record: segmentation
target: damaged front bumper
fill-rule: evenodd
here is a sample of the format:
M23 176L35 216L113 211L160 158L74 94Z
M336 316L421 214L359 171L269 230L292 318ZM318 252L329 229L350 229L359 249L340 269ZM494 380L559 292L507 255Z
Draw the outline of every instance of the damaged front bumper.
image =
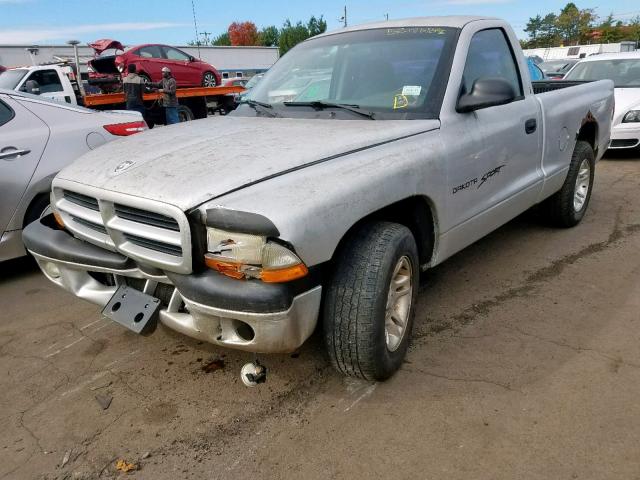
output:
M162 324L185 335L214 344L259 353L282 353L294 351L309 337L315 328L320 308L321 284L268 284L258 281L237 281L210 270L186 275L166 272L140 264L119 253L109 251L77 239L66 232L55 228L50 215L26 227L23 233L23 240L28 251L33 255L44 274L49 280L80 298L104 307L121 285L128 285L162 300L158 318Z

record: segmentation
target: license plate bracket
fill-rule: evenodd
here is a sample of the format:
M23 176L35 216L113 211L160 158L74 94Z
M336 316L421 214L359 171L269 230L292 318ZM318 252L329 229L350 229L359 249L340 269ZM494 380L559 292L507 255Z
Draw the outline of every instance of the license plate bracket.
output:
M109 301L102 310L102 314L129 329L139 334L143 332L147 326L151 327L155 325L161 304L159 299L139 291L126 285L122 285L116 291Z

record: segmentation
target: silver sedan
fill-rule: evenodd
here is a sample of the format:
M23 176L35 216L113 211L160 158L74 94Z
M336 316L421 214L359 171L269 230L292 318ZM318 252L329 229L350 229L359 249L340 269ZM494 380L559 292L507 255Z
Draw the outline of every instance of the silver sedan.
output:
M24 255L25 251L21 239L21 232L24 226L38 218L48 210L51 181L58 171L84 153L110 141L145 130L147 126L139 113L127 111L97 111L52 101L24 93L0 89L0 262Z

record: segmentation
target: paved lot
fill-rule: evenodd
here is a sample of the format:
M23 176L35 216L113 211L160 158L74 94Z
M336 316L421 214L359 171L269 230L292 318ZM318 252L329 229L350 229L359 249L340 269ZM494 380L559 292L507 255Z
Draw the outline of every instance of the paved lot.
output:
M583 224L572 230L551 230L530 214L520 217L428 274L419 298L415 340L403 369L389 382L378 384L343 379L329 367L317 334L295 356L264 356L271 373L266 385L247 390L238 379L239 367L252 356L205 345L160 328L152 337L139 337L101 318L96 307L76 299L48 283L27 260L0 264L0 478L107 478L119 476L113 465L122 458L140 468L127 476L142 479L209 478L254 478L597 479L640 479L640 167L640 160L622 156L600 162L591 207ZM207 372L201 368L211 360L223 360L224 368ZM114 398L106 411L97 402L96 395Z

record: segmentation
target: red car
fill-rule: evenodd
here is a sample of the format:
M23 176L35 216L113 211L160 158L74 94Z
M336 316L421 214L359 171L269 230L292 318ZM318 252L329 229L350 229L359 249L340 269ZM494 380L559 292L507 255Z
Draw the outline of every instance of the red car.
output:
M103 39L90 44L97 56L88 62L89 70L89 83L98 86L106 91L114 91L119 88L121 73L126 73L129 64L135 64L139 74L148 80L154 82L158 82L162 79L161 69L166 66L170 68L175 79L178 87L217 86L221 84L221 76L215 67L192 56L174 47L158 44L148 44L131 47L125 50L121 43L113 40Z

